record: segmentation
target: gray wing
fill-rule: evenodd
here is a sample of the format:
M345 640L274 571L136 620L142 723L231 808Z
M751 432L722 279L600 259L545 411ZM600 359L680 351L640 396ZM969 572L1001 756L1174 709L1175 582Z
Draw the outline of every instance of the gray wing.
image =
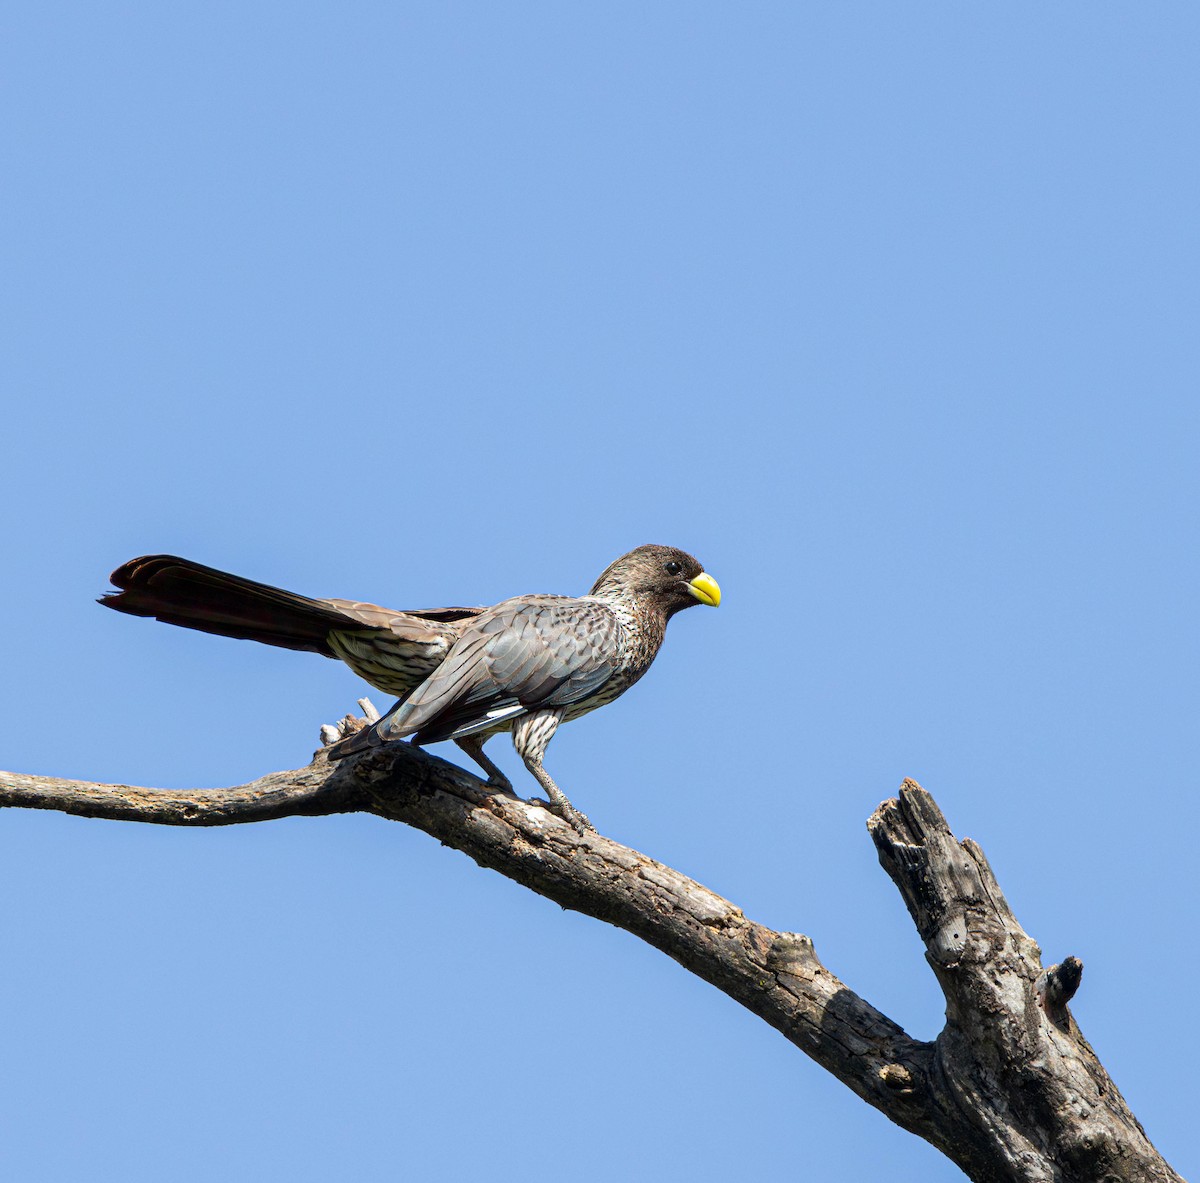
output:
M541 708L568 706L592 695L618 671L625 654L625 633L613 612L605 605L593 601L541 596L512 599L483 614L467 626L441 665L397 710L376 725L378 742L415 735L421 744L466 735Z

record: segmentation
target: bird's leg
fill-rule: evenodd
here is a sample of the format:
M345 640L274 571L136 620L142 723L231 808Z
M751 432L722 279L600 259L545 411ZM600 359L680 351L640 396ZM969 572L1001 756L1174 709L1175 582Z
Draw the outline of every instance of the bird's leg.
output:
M546 748L562 717L561 710L547 710L533 713L521 718L513 728L513 738L514 746L528 769L550 797L551 809L580 833L594 832L595 828L584 814L577 810L543 767L542 761Z
M595 828L586 815L576 809L546 771L540 760L525 757L526 766L539 782L550 797L552 810L571 825L579 833L595 832Z
M512 793L512 784L502 771L482 750L487 737L477 734L455 739L455 743L475 762L488 773L487 785L504 792Z

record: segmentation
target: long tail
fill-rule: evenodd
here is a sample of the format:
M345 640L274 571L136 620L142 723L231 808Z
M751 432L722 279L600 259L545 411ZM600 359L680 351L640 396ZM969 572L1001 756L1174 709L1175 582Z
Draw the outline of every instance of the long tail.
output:
M115 610L215 634L334 656L327 639L330 630L353 626L354 620L332 605L173 556L157 555L137 558L118 568L111 576L112 583L121 590L107 593L98 602Z

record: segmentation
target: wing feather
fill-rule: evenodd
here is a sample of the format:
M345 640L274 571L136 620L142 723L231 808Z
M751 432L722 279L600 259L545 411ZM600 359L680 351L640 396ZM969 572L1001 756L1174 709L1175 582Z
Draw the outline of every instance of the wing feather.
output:
M499 721L543 708L567 706L591 695L608 681L619 668L625 653L625 633L614 613L606 605L590 600L540 596L505 601L468 624L440 667L399 707L376 726L379 741L415 736L422 744L483 730Z

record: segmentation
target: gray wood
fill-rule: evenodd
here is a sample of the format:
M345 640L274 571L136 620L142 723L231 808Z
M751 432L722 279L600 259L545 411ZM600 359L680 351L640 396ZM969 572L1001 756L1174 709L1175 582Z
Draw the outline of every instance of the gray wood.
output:
M1083 968L1075 958L1043 970L1039 949L1015 919L979 846L955 839L932 797L910 780L867 823L882 864L906 901L946 1000L947 1024L934 1042L917 1042L823 967L808 936L774 931L747 918L738 907L672 868L593 832L580 833L542 806L490 788L467 772L403 743L338 763L318 752L309 766L227 789L169 790L98 784L0 772L0 805L57 810L83 816L176 825L208 826L362 810L411 825L549 899L627 930L661 950L753 1012L888 1118L934 1145L979 1183L1155 1183L1180 1180L1154 1149L1070 1015L1068 1005Z

